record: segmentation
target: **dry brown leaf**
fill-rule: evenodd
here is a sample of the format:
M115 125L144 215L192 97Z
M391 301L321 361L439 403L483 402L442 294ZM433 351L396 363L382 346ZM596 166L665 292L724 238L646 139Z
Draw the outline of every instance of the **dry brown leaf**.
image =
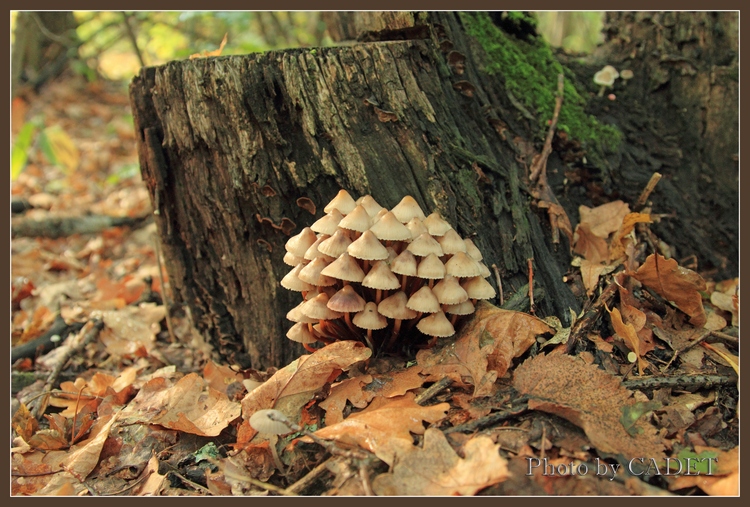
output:
M621 200L617 200L594 208L590 208L583 205L579 206L580 223L588 225L592 234L605 239L612 233L619 229L625 216L630 212L628 205Z
M203 369L203 377L208 383L210 387L225 394L227 393L227 387L234 382L242 382L244 379L243 375L239 372L232 370L229 366L217 364L210 360Z
M326 424L331 425L335 424L343 420L343 411L348 400L354 407L361 408L366 407L368 402L376 395L371 391L365 392L362 388L372 382L372 375L363 375L354 378L348 379L333 385L329 396L323 401L317 404L326 411Z
M48 483L39 493L41 495L58 494L72 484L73 490L63 494L74 494L85 489L78 478L86 478L97 465L105 442L109 436L111 428L118 418L117 413L107 418L98 420L91 432L91 437L75 446L62 462L62 466L66 471L52 476Z
M643 359L641 350L640 349L640 340L635 330L634 326L630 323L624 323L620 311L616 308L609 310L605 303L605 308L609 313L611 318L611 322L616 334L621 338L629 349L636 354L638 363L639 374L643 376L643 370L649 363Z
M459 457L450 445L442 432L437 429L431 428L426 430L422 448L412 447L397 456L396 464L391 472L379 475L373 482L373 491L379 495L473 495L482 489L505 480L508 476L507 461L499 455L498 450L500 446L493 443L490 437L482 435L473 438L464 444L463 449L464 458Z
M739 377L740 374L739 357L730 352L723 343L709 344L703 341L700 345L718 355L728 366L732 367Z
M328 439L333 439L346 444L356 445L374 453L377 457L392 466L396 456L412 446L413 439L411 433L420 434L424 433L423 421L434 423L444 418L450 406L447 402L431 406L420 406L414 401L415 393L409 392L403 396L391 399L378 397L365 410L351 415L343 421L314 432L317 437Z
M408 368L376 375L374 375L373 381L373 385L368 386L368 390L373 392L376 395L388 398L400 396L413 389L419 388L426 381L427 377L422 375L422 366L415 365Z
M608 245L606 239L592 233L589 224L582 223L577 226L574 237L575 243L574 252L578 254L591 263L600 263L608 259Z
M611 242L609 256L610 262L625 257L627 248L626 247L628 237L637 223L651 223L652 221L649 213L629 213L624 217L621 225L617 231Z
M142 472L140 477L147 477L142 483L137 486L134 492L137 496L158 496L163 486L166 475L162 475L158 473L159 467L159 461L156 455L152 455L148 463Z
M208 386L200 376L191 372L173 385L165 378L155 378L144 385L139 393L121 413L122 422L155 424L168 428L202 436L217 436L233 420L240 416L241 408L239 404L228 400L226 395Z
M706 283L696 272L680 266L674 259L666 259L658 254L651 254L633 276L644 285L652 289L667 300L671 302L690 317L690 323L697 327L701 327L707 322L700 291L706 291Z
M227 42L228 33L225 33L223 38L218 49L210 51L205 51L205 50L200 53L190 54L189 59L208 57L220 56Z
M505 374L513 358L520 356L535 342L537 335L555 332L552 328L539 319L528 314L500 309L481 300L477 305L473 319L466 326L457 340L439 349L429 349L418 352L416 361L423 369L423 373L430 375L429 380L436 380L447 375L457 382L474 385L474 397L490 395L495 380Z
M134 354L141 349L149 351L153 348L156 334L160 331L159 323L166 317L165 307L149 304L136 307L128 306L119 310L101 312L101 317L107 327L100 333L99 339L105 346L109 354L117 357Z
M739 319L738 298L734 293L728 294L717 290L711 293L710 300L712 304L721 310L730 312L732 316L732 326L739 326Z
M583 284L587 291L587 295L592 295L598 286L600 276L607 271L612 271L609 267L597 262L592 262L584 258L580 263L580 267Z
M526 361L515 370L513 385L517 391L530 397L529 408L551 413L564 418L582 428L595 448L601 452L619 454L628 459L645 456L659 458L663 456L664 446L655 429L641 418L632 426L640 433L634 437L629 434L621 421L623 410L636 403L629 391L623 388L619 380L592 365L587 365L574 357L562 354L540 355Z

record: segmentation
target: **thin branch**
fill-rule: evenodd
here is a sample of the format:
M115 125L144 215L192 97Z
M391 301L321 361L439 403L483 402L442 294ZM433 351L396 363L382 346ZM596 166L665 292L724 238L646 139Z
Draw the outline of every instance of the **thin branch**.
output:
M138 46L136 36L130 24L130 15L123 11L120 11L123 17L124 23L126 29L126 33L131 43L140 63L141 67L147 67L145 62L142 54Z

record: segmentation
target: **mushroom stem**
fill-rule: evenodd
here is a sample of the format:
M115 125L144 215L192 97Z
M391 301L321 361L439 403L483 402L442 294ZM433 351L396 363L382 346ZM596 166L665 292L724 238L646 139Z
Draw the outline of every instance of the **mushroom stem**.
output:
M458 315L456 314L452 314L450 319L451 325L455 326L456 320L457 322Z
M372 341L372 330L368 328L367 333L364 337L367 343L369 348L373 351L373 354L375 352L375 348Z
M597 96L600 97L602 97L604 93L604 92L607 87L606 85L601 85L599 92Z
M318 350L312 347L308 344L304 343L305 344L302 344L304 348L310 352L314 352L313 353L317 351Z
M351 320L351 317L350 312L345 312L344 315L345 321L350 331L356 335L359 334L357 330L354 326Z
M394 322L394 327L390 338L386 347L386 350L390 350L393 346L399 334L401 326L402 319L396 319Z
M428 285L430 289L432 289L434 285L434 279L429 279Z
M379 304L381 302L382 294L382 290L380 289L376 289L376 301L375 299L376 304Z
M407 276L408 275L405 274L401 275L401 291L406 292Z

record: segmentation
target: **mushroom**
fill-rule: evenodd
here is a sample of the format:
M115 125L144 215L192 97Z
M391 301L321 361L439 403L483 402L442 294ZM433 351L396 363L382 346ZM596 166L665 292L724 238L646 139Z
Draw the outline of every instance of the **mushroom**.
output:
M439 243L428 233L423 233L415 239L407 246L407 250L411 251L414 255L423 257L433 253L440 258L444 254Z
M457 278L447 274L446 277L435 285L432 289L439 303L443 305L452 305L461 303L468 300L469 296L465 289L460 285Z
M356 207L356 203L349 193L345 190L341 189L337 194L324 208L324 213L330 213L335 209L339 211L342 215L346 215L352 211Z
M471 239L465 237L464 241L466 248L465 252L472 258L477 261L482 261L483 257L480 250L476 246Z
M634 74L632 70L629 69L625 69L620 72L620 78L624 80L626 83L627 85L627 81L633 78Z
M403 291L399 291L380 302L378 306L378 312L383 316L394 319L394 325L391 336L385 349L390 349L393 345L400 331L402 321L416 318L419 314L414 310L410 309L406 306L407 300L407 296Z
M317 238L314 231L309 227L305 227L300 233L292 237L286 242L285 247L286 251L297 257L302 258L309 247L316 242Z
M365 261L363 268L367 272L369 261L376 260L384 260L388 258L388 251L380 242L371 231L367 230L356 240L351 243L347 248L347 252L353 257Z
M356 201L356 204L363 206L367 212L370 217L377 216L378 212L384 209L371 195L365 195Z
M251 427L260 433L271 435L281 435L289 433L293 431L287 417L281 411L274 409L264 409L254 412L248 421Z
M435 346L438 337L447 337L455 334L455 329L449 320L448 320L443 311L439 311L421 319L417 324L417 328L423 333L432 337L430 341L427 345L427 349Z
M338 229L329 237L321 242L317 245L318 251L330 257L337 258L346 251L347 247L351 244L352 241L343 230Z
M468 315L474 313L474 306L472 302L468 299L462 303L451 305L443 305L443 309L444 313L451 315L450 322L454 327L458 317Z
M435 280L442 279L445 275L446 269L443 263L434 253L430 253L419 262L417 269L417 277L428 280L429 287L432 288Z
M413 218L417 217L420 221L425 219L424 213L415 199L407 194L391 211L396 217L396 218L403 223L407 223Z
M346 285L330 298L327 304L328 308L334 311L343 313L345 321L350 330L355 331L352 325L350 314L359 312L365 309L366 301L355 292L354 288L350 285Z
M401 290L406 291L407 276L417 276L417 262L415 256L408 250L403 250L391 263L390 267L392 272L401 275Z
M379 240L388 242L393 241L406 241L412 239L411 232L405 225L398 221L394 214L391 212L386 211L378 221L371 226L370 230Z
M298 276L299 279L304 282L319 287L332 286L336 284L336 280L328 276L322 274L322 272L329 264L324 257L319 257L306 265L299 271Z
M469 278L461 283L461 285L468 295L474 302L478 299L486 300L495 297L496 293L492 285L480 276L478 276Z
M313 223L310 227L314 232L323 234L332 235L338 230L338 225L343 218L343 215L336 208L330 213L325 215L320 219Z
M375 303L380 304L383 290L391 290L400 288L401 285L398 279L384 261L378 260L373 266L361 282L364 287L375 289L376 293Z
M307 323L298 322L287 332L286 336L291 340L302 344L305 349L311 352L315 352L316 349L312 348L309 344L316 342L317 338L309 328Z
M363 206L358 205L338 223L338 227L352 232L350 232L352 239L356 239L362 233L370 228L371 224L371 218Z
M406 226L410 231L412 235L412 239L415 239L424 233L429 233L426 227L424 226L422 221L415 217L410 220L406 225Z
M453 228L436 212L433 212L422 221L422 223L426 228L430 235L437 237L443 236L447 232Z
M601 86L600 90L598 94L599 97L603 96L605 89L612 86L619 75L618 71L611 65L607 65L595 74L593 79L595 83Z
M481 271L478 262L473 259L463 252L458 252L451 257L445 264L447 274L461 278L479 276Z
M327 276L344 281L344 285L347 282L360 282L365 278L365 273L353 257L346 252L344 252L334 261L324 268L321 272L322 275Z
M368 302L366 305L364 310L356 314L352 320L356 326L367 330L366 339L369 347L373 350L375 349L372 339L372 331L381 329L387 327L387 320L377 312L377 305L373 302Z
M437 238L437 241L440 245L444 254L449 255L455 254L461 252L466 253L466 245L463 240L454 229L450 229L441 236Z

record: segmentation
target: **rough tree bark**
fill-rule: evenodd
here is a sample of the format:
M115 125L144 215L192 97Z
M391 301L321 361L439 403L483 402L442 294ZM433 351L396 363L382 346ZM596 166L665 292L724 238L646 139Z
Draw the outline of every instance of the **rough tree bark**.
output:
M333 48L279 51L264 54L183 61L143 70L130 86L142 173L151 193L175 299L190 306L198 325L228 360L257 368L288 363L302 350L284 336L289 326L284 314L297 303L297 295L281 288L277 282L290 269L282 261L286 239L322 215L322 208L342 186L356 197L368 193L384 206L393 207L405 194L412 194L426 211L437 210L465 237L473 236L488 265L496 264L502 274L505 295L518 291L528 279L527 260L533 259L535 285L545 291L536 308L543 315L555 314L567 323L570 308L578 311L581 305L563 280L570 261L567 239L553 245L546 211L531 205L526 172L545 135L544 121L509 92L502 76L485 71L492 47L470 35L465 24L483 16L452 13L360 13L329 17L333 37L344 39L357 35L362 43ZM567 168L554 152L548 163L551 185L572 218L578 214L562 178ZM613 160L622 149L590 141L586 152L614 176ZM528 28L522 20L504 28L518 33L508 39L520 45ZM304 196L317 205L315 216L296 202ZM554 92L551 88L549 110L554 106ZM579 152L576 164L585 165Z

